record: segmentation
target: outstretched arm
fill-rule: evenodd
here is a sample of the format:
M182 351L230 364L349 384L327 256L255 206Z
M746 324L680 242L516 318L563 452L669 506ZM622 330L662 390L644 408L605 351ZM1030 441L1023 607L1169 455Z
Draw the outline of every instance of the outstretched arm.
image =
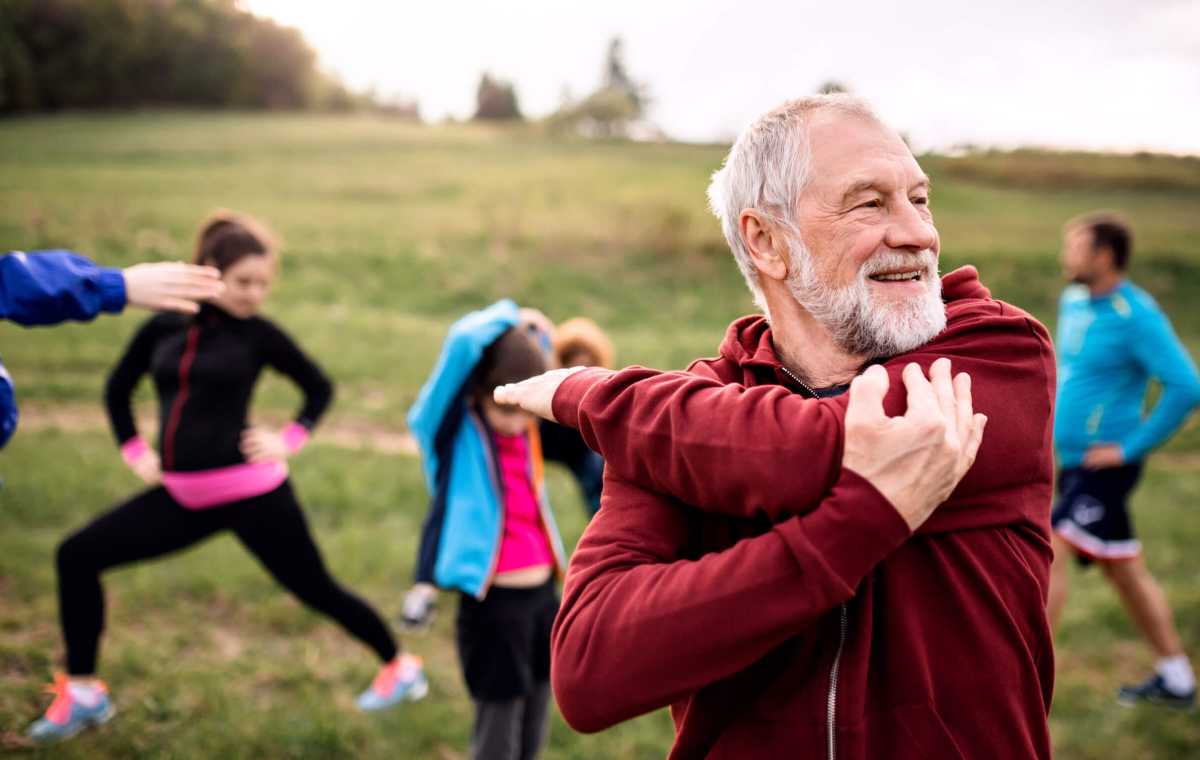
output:
M705 510L741 516L765 514L774 519L814 508L839 476L847 398L808 399L775 385L747 388L688 373L664 373L637 367L613 373L602 370L548 373L550 392L545 385L529 410L579 428L589 446L601 453L609 468L626 479ZM969 373L974 407L997 420L980 457L1005 466L977 468L964 479L963 492L985 491L1040 471L1042 446L1053 398L1053 356L1045 329L1026 315L995 301L970 316L956 318L942 335L922 348L883 364L892 381L883 405L889 415L901 413L907 403L900 376L910 361L928 370L939 357L951 359L955 371ZM499 392L498 400L521 404L517 387Z
M213 268L171 262L139 264L122 270L98 266L88 258L68 251L57 250L29 253L17 252L0 256L0 317L28 326L53 324L68 320L89 321L102 312L118 313L128 304L154 310L165 310L193 313L198 310L197 301L219 296L223 289L219 272Z
M31 253L16 252L0 256L0 317L27 326L55 324L66 320L89 321L102 312L120 313L126 302L126 287L121 270L101 267L87 258L68 251L57 250Z

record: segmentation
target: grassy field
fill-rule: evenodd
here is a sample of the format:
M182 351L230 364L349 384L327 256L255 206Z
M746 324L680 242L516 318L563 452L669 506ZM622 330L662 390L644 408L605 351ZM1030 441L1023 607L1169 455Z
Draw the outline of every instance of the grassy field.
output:
M704 203L704 187L723 156L722 147L549 141L534 132L464 127L425 128L368 118L165 114L0 121L0 242L14 248L70 247L112 265L188 256L193 230L206 211L224 205L269 219L286 243L283 274L268 308L338 380L338 401L315 441L294 463L295 482L335 573L392 616L407 582L426 499L416 460L393 444L448 325L460 313L507 295L559 319L585 313L611 330L622 362L674 368L713 352L727 322L750 309L749 298ZM434 690L425 702L379 716L359 715L351 702L374 672L369 655L286 596L225 536L179 558L109 574L110 621L101 661L122 715L106 729L36 756L107 758L142 757L463 757L471 717L453 653L451 598L433 632L406 642L426 659ZM0 457L0 743L19 750L19 734L46 702L40 688L60 662L52 551L65 533L137 488L116 453L98 410L103 377L143 315L129 314L88 325L29 331L0 325L0 346L26 409L25 427ZM944 268L974 262L993 291L1050 323L1060 283L1055 260L1062 220L1096 206L1124 210L1134 220L1139 242L1132 275L1163 302L1194 354L1200 346L1200 161L1018 153L923 159L936 184L933 204L943 241ZM1057 755L1064 758L1178 758L1200 753L1200 728L1194 716L1119 709L1111 699L1119 683L1141 677L1152 660L1097 573L1079 575L1058 643L1059 677L1052 722ZM1200 519L1200 427L1194 422L1153 463L1136 500L1137 522L1193 653L1200 637ZM595 736L579 736L555 717L546 758L663 757L673 732L661 711ZM551 471L551 489L569 547L586 524L574 486L562 472ZM286 383L271 377L260 387L256 415L277 422L298 399Z

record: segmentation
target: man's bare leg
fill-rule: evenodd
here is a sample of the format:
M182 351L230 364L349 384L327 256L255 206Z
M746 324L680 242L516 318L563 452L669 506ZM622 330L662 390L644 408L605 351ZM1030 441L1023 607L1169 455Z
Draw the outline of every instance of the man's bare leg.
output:
M1173 615L1162 590L1145 565L1141 555L1134 558L1100 563L1106 576L1116 589L1125 608L1158 657L1162 658L1183 654L1181 640L1173 620Z
M1195 676L1184 650L1164 593L1146 566L1142 556L1130 559L1104 562L1102 567L1107 577L1117 590L1123 605L1158 657L1155 676L1141 684L1120 689L1118 699L1127 705L1138 701L1149 701L1184 708L1192 708L1195 700Z

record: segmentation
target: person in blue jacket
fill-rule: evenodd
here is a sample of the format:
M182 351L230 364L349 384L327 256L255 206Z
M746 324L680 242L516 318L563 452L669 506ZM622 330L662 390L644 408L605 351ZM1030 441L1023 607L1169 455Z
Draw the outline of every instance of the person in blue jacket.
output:
M1129 226L1115 214L1093 213L1071 221L1064 228L1063 270L1073 283L1061 295L1058 325L1058 392L1053 437L1059 465L1058 498L1052 516L1055 552L1048 603L1050 623L1056 625L1066 602L1069 558L1073 556L1082 564L1097 563L1118 592L1123 605L1158 657L1156 671L1142 684L1121 687L1117 697L1124 705L1142 701L1190 709L1196 701L1196 682L1164 593L1145 565L1126 502L1140 477L1146 456L1174 434L1200 402L1200 374L1154 298L1128 280L1125 274L1133 246ZM1149 380L1154 379L1162 390L1149 414L1143 414Z
M423 471L432 500L418 550L415 587L405 598L405 617L427 618L436 588L459 591L456 643L463 675L476 710L470 748L472 758L526 760L535 757L544 739L549 698L550 631L559 602L555 581L565 571L564 549L545 494L537 420L519 408L496 404L492 396L496 387L540 374L547 368L532 310L521 310L509 299L460 318L450 329L436 365L406 419L420 449Z
M50 325L70 320L89 321L102 312L120 313L126 304L150 309L195 313L199 307L196 302L219 296L224 289L217 269L172 262L139 264L123 270L98 266L86 257L62 249L28 253L13 252L0 256L0 318L27 326ZM0 448L7 443L17 428L18 412L12 378L0 362Z

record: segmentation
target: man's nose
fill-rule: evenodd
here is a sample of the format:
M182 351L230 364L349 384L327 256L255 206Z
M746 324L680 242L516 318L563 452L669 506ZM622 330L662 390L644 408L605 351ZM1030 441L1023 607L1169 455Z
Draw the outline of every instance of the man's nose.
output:
M906 201L899 205L889 219L889 224L885 240L887 246L894 249L907 249L915 252L934 248L937 242L937 233L931 219L920 213L915 205Z

